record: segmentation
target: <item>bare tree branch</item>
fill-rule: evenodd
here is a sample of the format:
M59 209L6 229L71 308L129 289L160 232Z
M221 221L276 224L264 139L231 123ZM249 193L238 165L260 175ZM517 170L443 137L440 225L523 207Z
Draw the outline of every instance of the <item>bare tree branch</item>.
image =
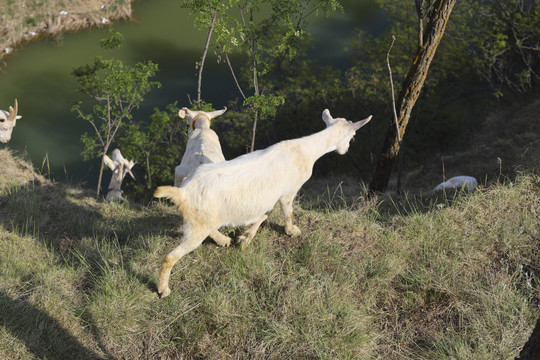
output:
M228 54L229 53L225 53L225 57L230 70L236 85L244 100L246 99L246 97L238 81L233 68L230 61Z
M389 59L390 52L394 44L395 40L395 36L393 34L392 36L392 41L390 46L387 52L386 60L389 73L390 83L391 87L392 103L392 108L394 116L394 119L396 127L396 131L399 144L402 141L399 129L399 126L397 113L396 106L394 89L392 72Z
M218 11L218 7L216 4L216 7L212 16L212 19L207 38L205 46L199 67L198 81L197 96L197 102L200 103L201 99L201 95L202 77L204 65L213 31L217 17Z

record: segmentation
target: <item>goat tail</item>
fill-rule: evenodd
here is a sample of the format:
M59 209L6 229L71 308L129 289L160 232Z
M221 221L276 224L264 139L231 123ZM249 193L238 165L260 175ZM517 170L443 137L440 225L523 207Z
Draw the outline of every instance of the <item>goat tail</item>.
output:
M154 193L154 197L159 198L168 198L176 205L181 209L185 201L185 195L183 190L177 187L173 186L159 186Z

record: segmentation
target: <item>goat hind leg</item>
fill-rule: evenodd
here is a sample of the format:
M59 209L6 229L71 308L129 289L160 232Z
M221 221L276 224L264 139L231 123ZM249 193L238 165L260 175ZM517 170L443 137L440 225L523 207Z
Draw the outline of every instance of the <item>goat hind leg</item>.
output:
M296 194L292 194L281 197L279 200L284 217L285 221L285 231L287 235L292 236L297 236L301 234L301 230L297 226L292 224L292 216L293 210L292 203L294 198Z
M169 295L171 291L168 285L172 268L179 259L199 246L207 236L209 232L198 231L196 232L192 231L186 232L184 229L185 233L181 242L178 246L165 256L160 270L157 288L158 293L161 298L163 298Z
M242 235L238 236L237 240L240 244L242 250L249 244L254 237L258 229L262 223L263 222L269 217L266 213L265 215L261 216L255 223L250 226L248 230L245 231Z

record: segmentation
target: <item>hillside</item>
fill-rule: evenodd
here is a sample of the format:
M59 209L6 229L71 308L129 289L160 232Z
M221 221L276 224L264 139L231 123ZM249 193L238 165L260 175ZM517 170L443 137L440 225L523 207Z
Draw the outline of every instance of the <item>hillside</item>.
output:
M328 188L328 195L309 197L307 191L296 206L295 220L304 233L293 240L284 235L279 211L275 211L247 249L216 247L210 240L176 265L171 278L172 296L160 300L154 290L161 259L178 242L180 218L168 202L156 202L148 206L106 203L84 190L49 181L33 171L31 165L4 149L0 150L0 248L0 357L10 359L49 358L256 358L483 359L513 359L519 353L540 314L538 277L540 273L540 177L534 172L519 173L516 178L485 187L469 196L461 196L426 207L406 199L395 199L396 206L381 212L382 206L362 199L360 187L355 201L339 196L340 188ZM316 181L313 186L334 186L332 182Z
M505 105L500 105L498 109L493 109L490 115L480 121L483 127L476 133L463 135L472 138L470 145L463 147L456 147L445 153L416 154L415 156L423 159L420 165L417 161L411 166L406 163L402 176L402 191L415 194L422 193L426 194L438 183L453 176L466 175L475 176L482 184L489 184L505 177L513 178L516 173L525 169L537 172L540 167L540 100L538 92L533 92L528 98ZM389 190L396 191L397 171L396 170Z
M17 46L23 43L34 40L42 36L55 37L69 31L74 31L89 27L106 25L115 20L125 18L130 18L132 13L131 5L133 1L105 0L70 0L64 1L50 0L45 2L31 1L0 1L0 20L2 35L0 39L0 59L12 53Z

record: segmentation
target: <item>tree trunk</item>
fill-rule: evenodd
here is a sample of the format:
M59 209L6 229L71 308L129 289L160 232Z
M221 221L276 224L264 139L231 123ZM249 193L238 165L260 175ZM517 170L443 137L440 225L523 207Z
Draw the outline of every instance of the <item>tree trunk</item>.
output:
M399 111L398 118L399 135L393 120L387 132L383 147L380 153L374 173L369 188L371 193L380 192L384 192L387 186L399 152L401 145L399 138L403 139L410 117L412 109L419 96L422 87L427 76L429 67L434 57L437 48L442 38L447 23L456 0L436 0L433 11L424 34L423 45L419 46L415 57L403 84L398 100Z
M252 152L254 151L255 141L255 137L257 128L258 116L258 110L255 110L254 113L254 118L252 126L252 137L250 147L250 152Z
M101 185L103 174L104 167L103 165L104 157L105 155L103 155L101 160L99 173L97 186L96 193L98 197L100 195ZM105 154L105 152L103 153Z
M533 330L529 339L521 351L520 355L515 360L536 360L540 359L540 317L536 323L535 327Z

